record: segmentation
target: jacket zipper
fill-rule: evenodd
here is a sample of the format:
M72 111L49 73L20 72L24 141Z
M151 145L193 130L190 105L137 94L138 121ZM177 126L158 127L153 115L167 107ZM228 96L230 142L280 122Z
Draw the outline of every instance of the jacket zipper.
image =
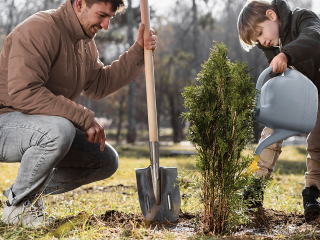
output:
M77 74L77 77L78 79L76 79L77 85L76 83L75 89L73 94L78 91L79 86L78 81L80 77L82 76L78 76L79 73L81 75L81 68L83 67L79 65L82 65L82 61L80 57L79 50L80 45L80 41L78 41L75 45L74 49L76 57ZM80 66L80 70L79 68Z

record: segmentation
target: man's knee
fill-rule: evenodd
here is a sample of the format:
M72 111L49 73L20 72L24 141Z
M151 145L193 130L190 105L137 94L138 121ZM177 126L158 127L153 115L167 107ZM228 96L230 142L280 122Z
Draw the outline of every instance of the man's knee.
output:
M104 156L101 162L100 174L101 180L104 179L111 177L117 170L119 166L119 156L115 149L106 143L106 144L103 156Z
M62 117L58 117L54 116L51 119L51 123L49 127L48 125L48 130L47 134L48 138L48 143L50 144L51 143L62 150L63 149L69 150L70 147L74 139L76 130L75 129L74 125L68 120Z

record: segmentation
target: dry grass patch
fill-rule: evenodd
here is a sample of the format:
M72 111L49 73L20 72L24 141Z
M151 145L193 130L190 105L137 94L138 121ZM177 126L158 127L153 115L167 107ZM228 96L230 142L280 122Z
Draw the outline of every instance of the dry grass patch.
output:
M53 225L36 230L31 230L15 226L6 226L0 223L0 239L53 239L53 232L66 223L70 223L59 239L113 239L117 238L124 239L221 239L216 236L205 236L199 229L199 212L201 206L198 198L192 194L188 180L180 187L182 198L182 211L185 215L180 215L178 222L170 224L152 223L145 222L141 214L136 186L135 168L145 167L149 165L149 158L125 157L120 157L120 166L116 174L109 179L84 186L68 193L46 197L47 207L47 212L56 217L56 221ZM262 223L259 225L246 226L247 232L240 227L237 235L223 236L228 239L281 239L285 238L292 239L316 239L319 229L316 223L308 225L302 222L303 208L302 204L301 191L304 187L304 177L302 173L306 155L303 147L284 147L281 157L277 164L273 181L266 191L264 205L267 210L261 218L252 219L254 224ZM0 163L0 192L12 184L16 176L19 167L18 163L11 164ZM190 157L160 158L160 164L164 166L171 166L178 167L178 172L182 174L183 170L194 172L194 159ZM297 224L296 231L287 232L288 227L292 229L293 224ZM254 229L264 229L263 234L253 231L254 227L260 227ZM277 227L283 231L276 232L271 226ZM5 197L0 193L0 201L4 201ZM268 226L260 219L267 219ZM303 225L298 226L299 222Z

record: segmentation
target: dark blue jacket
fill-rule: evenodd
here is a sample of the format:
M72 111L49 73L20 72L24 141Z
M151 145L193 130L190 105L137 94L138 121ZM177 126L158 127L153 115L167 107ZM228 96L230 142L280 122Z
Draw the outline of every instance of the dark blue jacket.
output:
M269 63L271 63L272 59L281 52L286 53L288 60L288 65L293 66L299 71L305 75L314 82L318 89L320 89L320 35L320 20L316 14L309 10L296 8L292 11L285 0L275 0L271 3L276 6L279 16L281 24L280 31L280 35L279 35L282 45L281 50L277 47L265 47L259 44L258 43L258 48L262 49Z

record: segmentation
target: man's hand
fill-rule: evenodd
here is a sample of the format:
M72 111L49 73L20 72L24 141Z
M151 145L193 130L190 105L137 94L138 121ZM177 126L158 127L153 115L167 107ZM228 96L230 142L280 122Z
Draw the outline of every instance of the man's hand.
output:
M154 36L155 32L153 29L150 29L149 37L144 41L144 32L145 26L142 22L140 25L138 36L136 41L137 41L138 45L139 44L141 48L145 48L144 47L149 50L152 50L153 53L153 55L156 49L157 36L155 34Z
M288 62L286 55L283 53L278 54L276 57L273 58L273 59L271 63L270 62L270 66L273 66L273 72L278 73L283 73L287 67L287 60Z
M87 131L85 132L85 136L87 140L91 143L96 143L100 142L100 151L103 151L105 146L106 137L104 128L98 123L96 119L94 119L91 125Z

